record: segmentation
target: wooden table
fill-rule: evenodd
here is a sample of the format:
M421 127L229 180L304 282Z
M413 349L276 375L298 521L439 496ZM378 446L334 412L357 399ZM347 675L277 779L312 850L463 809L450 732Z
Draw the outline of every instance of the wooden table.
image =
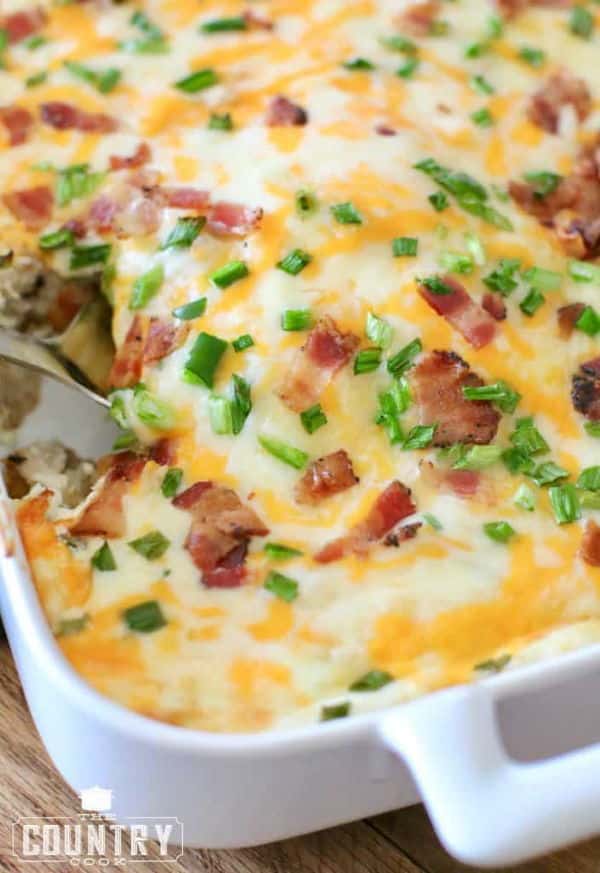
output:
M421 807L413 807L305 837L292 839L268 846L238 851L215 851L187 850L179 863L165 865L157 862L119 867L66 868L116 871L128 869L144 873L205 873L350 873L460 873L471 869L454 862L440 846ZM5 873L66 873L64 864L37 862L33 864L21 861L11 854L11 822L19 816L76 816L80 812L78 799L54 769L33 727L7 645L3 641L0 645L0 872ZM600 873L600 838L586 844L511 870L515 873Z

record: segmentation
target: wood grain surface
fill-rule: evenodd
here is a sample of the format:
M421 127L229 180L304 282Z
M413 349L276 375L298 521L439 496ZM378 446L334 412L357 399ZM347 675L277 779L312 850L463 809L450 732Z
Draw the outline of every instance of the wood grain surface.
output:
M258 848L236 851L186 850L179 862L166 865L149 859L158 856L158 850L142 865L92 867L84 869L112 871L130 870L139 873L164 873L168 870L178 873L305 873L460 873L469 870L449 857L437 840L422 808L416 806L360 822ZM11 823L19 816L71 816L76 818L80 811L78 798L64 783L52 765L31 722L7 645L4 641L0 646L0 873L65 873L66 865L40 861L26 863L11 854ZM600 873L600 838L586 844L516 868L510 868L511 873Z

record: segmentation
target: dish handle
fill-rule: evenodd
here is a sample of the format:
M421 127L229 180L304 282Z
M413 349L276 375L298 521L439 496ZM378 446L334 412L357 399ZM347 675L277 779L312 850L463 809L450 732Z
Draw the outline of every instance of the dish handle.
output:
M509 758L504 748L497 723L493 683L484 683L441 692L404 705L384 715L377 725L385 744L404 760L411 771L438 836L450 853L465 863L481 867L513 864L600 833L600 744L532 763L520 763Z

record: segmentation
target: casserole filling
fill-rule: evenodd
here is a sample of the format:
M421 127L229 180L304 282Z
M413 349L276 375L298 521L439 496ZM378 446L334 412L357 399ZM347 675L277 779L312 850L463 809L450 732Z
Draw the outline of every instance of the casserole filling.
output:
M13 328L63 331L78 310L101 294L112 306L111 415L123 430L113 451L93 468L57 445L17 450L6 464L20 531L47 618L68 661L97 689L138 712L179 725L216 731L248 731L348 716L600 639L600 110L600 11L593 3L359 0L271 0L267 3L168 1L91 3L4 4L0 21L0 162L1 318ZM41 285L30 294L24 265L43 264ZM62 322L43 296L57 283Z

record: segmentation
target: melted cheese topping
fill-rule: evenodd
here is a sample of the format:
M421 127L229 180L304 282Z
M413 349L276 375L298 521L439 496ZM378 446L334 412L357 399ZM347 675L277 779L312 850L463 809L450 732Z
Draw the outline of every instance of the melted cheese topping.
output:
M455 349L488 383L503 379L524 396L515 415L504 415L494 443L507 448L516 416L533 415L554 459L572 474L599 461L598 442L587 434L569 399L571 373L599 351L595 340L579 330L565 343L557 334L555 309L571 300L593 305L598 286L573 283L555 236L505 198L490 200L514 225L514 232L499 230L452 205L438 214L427 200L437 186L412 166L429 155L499 191L528 171L568 172L585 134L599 128L598 36L586 42L569 32L567 11L532 8L510 22L479 58L465 59L466 46L485 40L493 7L480 0L461 0L441 6L448 32L418 40L419 66L409 79L394 74L411 57L387 49L381 39L398 33L395 15L409 4L391 0L273 0L250 7L274 22L274 29L210 34L198 31L202 21L242 14L239 0L147 0L143 11L168 39L167 54L132 54L118 49L120 41L143 37L131 23L132 4L48 5L42 46L12 45L0 77L1 100L37 111L38 104L55 99L117 118L119 129L106 135L56 130L38 122L27 143L12 149L1 131L0 190L56 183L53 168L88 162L92 171L106 171L109 155L131 155L142 140L149 143L161 183L208 189L213 197L264 209L260 229L243 239L201 233L190 249L158 249L183 212L166 208L157 234L109 240L112 247L115 340L121 344L133 318L128 305L134 279L160 263L165 271L164 285L142 313L167 317L173 307L206 295L206 313L193 321L186 345L143 373L146 387L176 409L177 460L186 486L205 478L233 487L270 528L269 538L303 552L283 565L270 560L259 537L251 542L245 585L231 590L207 589L184 546L191 518L160 493L164 470L151 462L124 500L126 533L109 543L119 570L102 573L89 564L103 540L93 536L65 546L63 522L46 520L48 505L26 500L20 511L21 529L40 595L53 627L86 613L85 628L58 638L71 664L96 688L139 712L173 723L216 731L250 731L318 719L321 705L349 701L353 712L396 702L432 689L473 679L475 664L511 653L513 665L600 639L600 571L583 563L578 553L584 520L557 527L546 490L496 464L483 472L488 496L464 501L431 485L420 474L419 461L436 459L431 450L402 451L375 422L378 394L391 384L385 368L355 377L351 364L339 373L320 398L329 423L310 436L275 391L306 334L280 330L281 312L307 307L365 340L365 316L374 311L394 328L393 353L419 335L425 349ZM476 351L418 295L414 278L438 273L442 251L466 251L465 232L479 236L487 261L459 278L477 301L485 290L482 279L505 257L561 273L561 283L532 318L519 310L525 283L507 300L508 316L491 344ZM375 546L367 555L320 566L311 555L364 517L374 499L393 478L412 488L419 511L436 515L442 530L427 525L398 549ZM253 409L239 436L215 435L209 422L209 391L181 380L183 365L200 330L230 340L250 332L256 344L241 354L229 347L220 364L214 391L225 395L234 372L252 385ZM256 437L266 431L316 458L344 447L361 484L313 507L298 505L292 493L299 474L260 448ZM592 113L581 126L565 120L558 136L546 133L527 120L527 99L560 63L585 78L594 99ZM123 610L150 599L159 601L168 624L154 633L133 633L123 621ZM306 108L310 120L304 127L266 127L267 102L280 93ZM67 58L97 69L119 68L121 82L105 96L63 67ZM0 234L21 250L37 249L37 238L0 206ZM150 562L127 544L156 528L171 542L163 556ZM221 291L207 278L217 268L238 258L248 264L249 276ZM215 68L217 85L192 95L176 90L174 82L201 68ZM299 596L289 604L262 587L272 569L298 582ZM373 669L387 671L395 680L374 693L349 692L350 684ZM296 277L275 268L295 247L310 252L312 263ZM349 200L363 216L361 226L335 223L329 206ZM517 533L506 545L493 542L483 533L484 522L507 520ZM302 188L316 193L320 208L304 220L295 211L295 193ZM419 238L418 257L392 257L391 240L403 236ZM529 513L512 502L522 481L534 490L538 509ZM81 199L54 211L50 232L90 204ZM541 69L518 58L522 45L536 46L547 54ZM230 112L232 132L208 129L210 113ZM470 84L473 75L485 76L495 93L479 95ZM357 56L370 60L375 69L350 71L341 65ZM493 126L477 127L470 114L487 105ZM55 268L68 272L68 251L45 254ZM49 73L43 83L26 88L26 79L40 70ZM394 128L396 136L377 135L377 124ZM407 429L416 421L413 407L402 420Z

